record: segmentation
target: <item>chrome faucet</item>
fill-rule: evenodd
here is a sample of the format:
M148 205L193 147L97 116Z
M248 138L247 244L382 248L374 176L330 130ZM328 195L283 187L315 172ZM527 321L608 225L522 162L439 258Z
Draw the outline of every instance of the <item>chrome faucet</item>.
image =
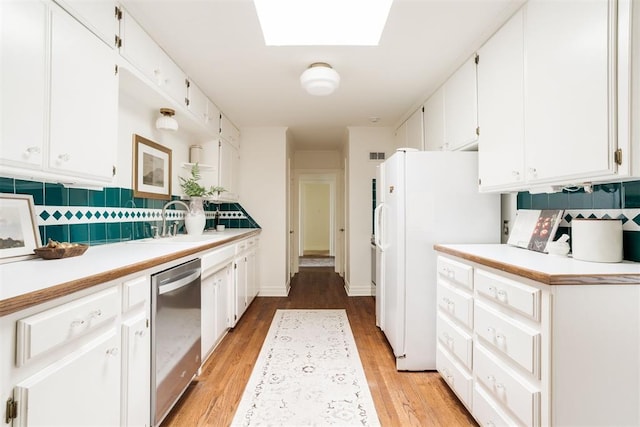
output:
M166 209L170 206L174 204L179 204L183 205L186 209L187 211L189 210L189 206L184 202L179 200L174 200L165 204L162 209L162 233L159 237L164 237L171 236L171 233L167 234L166 223ZM174 229L175 231L175 226Z

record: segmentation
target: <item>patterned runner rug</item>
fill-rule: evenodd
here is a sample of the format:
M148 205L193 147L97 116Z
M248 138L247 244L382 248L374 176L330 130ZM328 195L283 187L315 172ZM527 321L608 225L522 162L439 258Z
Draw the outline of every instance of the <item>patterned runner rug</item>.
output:
M231 425L238 426L279 425L286 426L321 426L328 425L351 426L380 426L345 310L277 310Z

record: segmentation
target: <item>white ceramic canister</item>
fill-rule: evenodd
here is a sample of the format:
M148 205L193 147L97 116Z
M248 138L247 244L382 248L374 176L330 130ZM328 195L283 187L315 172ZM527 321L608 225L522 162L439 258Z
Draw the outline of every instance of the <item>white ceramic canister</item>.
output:
M582 219L574 218L571 222L572 235L571 237L573 258L577 260L612 263L615 262L621 262L623 258L623 240L622 221L619 219Z
M189 162L192 163L200 163L202 159L203 147L200 145L192 145L191 147L190 145L189 158Z

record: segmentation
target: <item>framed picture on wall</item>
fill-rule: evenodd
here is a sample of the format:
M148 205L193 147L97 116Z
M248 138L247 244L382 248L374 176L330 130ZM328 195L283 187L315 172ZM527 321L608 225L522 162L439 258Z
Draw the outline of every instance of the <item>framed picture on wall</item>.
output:
M34 249L41 246L41 238L38 228L33 197L30 195L23 195L0 193L0 263L10 262L35 256Z
M134 197L142 197L169 200L171 197L171 181L172 173L171 169L172 161L172 153L170 149L163 146L134 133L133 138L133 144L134 150L133 157L134 161L133 168L133 185Z

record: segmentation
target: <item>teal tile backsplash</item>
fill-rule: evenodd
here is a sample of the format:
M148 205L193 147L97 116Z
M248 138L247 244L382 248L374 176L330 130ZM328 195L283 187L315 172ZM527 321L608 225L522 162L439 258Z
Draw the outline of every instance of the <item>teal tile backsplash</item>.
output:
M66 188L62 185L0 177L0 193L29 194L33 196L36 207L38 223L42 242L46 243L49 239L96 245L146 238L152 236L151 225L157 225L161 220L161 209L167 201L133 197L133 190L126 188L109 187L102 190L93 190L74 188ZM222 203L217 205L205 204L207 219L206 227L211 228L214 224L214 212L220 210L218 224L223 224L228 228L261 228L238 203ZM179 220L179 230L184 233L183 210L177 210L170 207L172 214L171 220Z
M565 209L565 220L559 229L556 237L563 233L570 233L570 220L576 216L600 218L620 218L623 222L623 248L625 260L640 262L640 181L631 181L628 182L593 185L592 192L586 192L581 188L574 191L564 190L560 193L540 194L531 194L527 192L520 192L517 196L517 209Z

